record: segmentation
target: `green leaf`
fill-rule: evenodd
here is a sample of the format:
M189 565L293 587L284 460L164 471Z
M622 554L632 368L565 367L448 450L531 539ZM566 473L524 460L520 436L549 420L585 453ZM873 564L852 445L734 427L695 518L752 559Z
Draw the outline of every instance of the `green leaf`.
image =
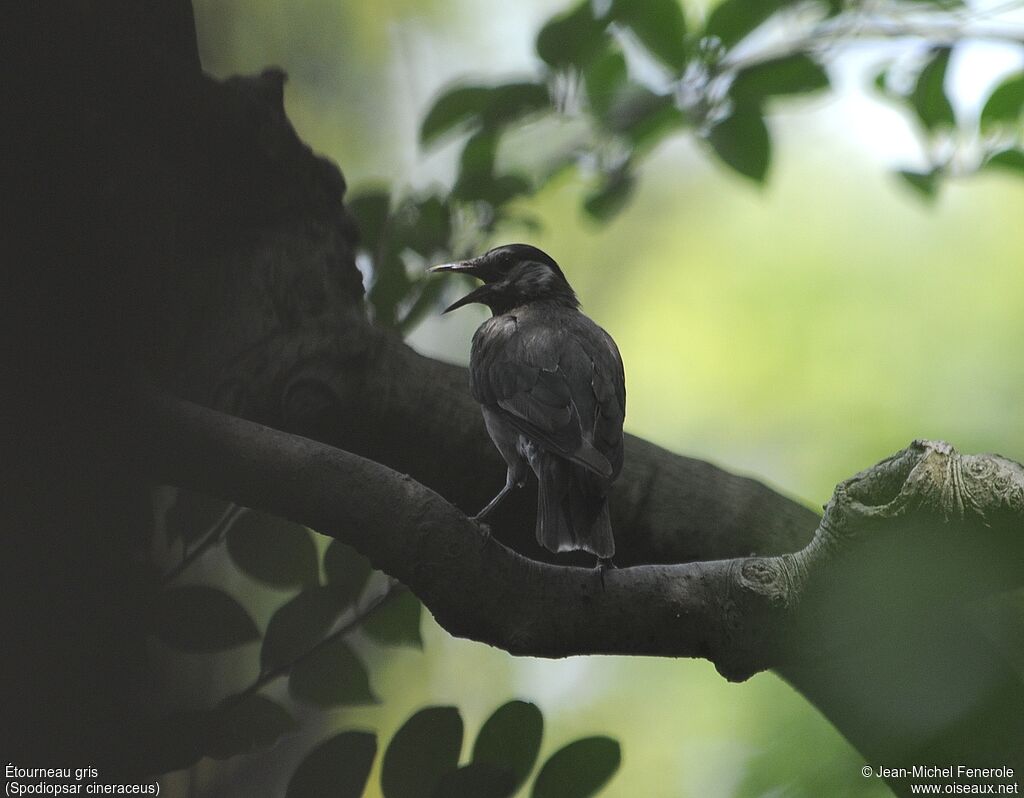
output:
M627 80L627 69L624 55L616 50L607 52L592 61L584 71L584 75L588 101L595 115L604 122L609 109L613 106L616 96Z
M550 109L551 105L549 91L544 84L529 82L518 82L493 86L489 92L489 103L484 112L484 123L491 127L498 127L533 113Z
M658 95L641 88L640 91L632 93L614 109L611 122L622 129L638 152L652 147L669 133L677 130L686 124L686 118L675 105L672 97L667 95Z
M378 703L378 699L371 689L366 668L350 647L340 638L335 638L299 662L292 668L289 679L289 692L295 698L317 706L326 707L342 705L358 705Z
M532 798L585 798L596 794L611 778L617 770L621 760L619 742L607 737L591 737L578 740L555 752L542 767L533 785Z
M1024 175L1024 151L1013 149L1008 149L995 154L988 158L984 165L984 169L996 169L1000 171L1008 170L1014 172Z
M244 608L233 598L219 589L205 586L186 586L167 589L158 595L154 612L154 633L169 646L189 653L208 653L235 647L259 639L259 633L255 623Z
M423 145L428 145L444 134L476 118L478 122L490 102L490 89L482 86L458 86L445 91L437 98L425 117L420 130L420 140Z
M515 82L493 86L457 86L442 93L428 112L421 127L420 138L423 145L428 146L447 133L463 128L471 123L477 126L497 127L526 115L549 108L550 102L548 90L543 84L532 82Z
M483 725L475 741L472 754L472 763L486 763L507 769L513 777L508 795L513 794L525 780L534 766L540 749L543 732L543 715L536 705L521 701L510 701L497 709Z
M327 740L312 750L298 766L287 786L286 798L359 798L363 795L377 750L376 737L371 732L345 731Z
M1020 122L1024 109L1024 73L1020 73L1006 79L993 91L982 110L980 121L983 129L996 124L1011 124Z
M356 550L338 540L334 540L327 546L323 562L329 588L334 595L337 602L342 606L355 602L360 597L373 570L370 561Z
M385 798L420 798L431 795L443 776L457 767L462 745L463 723L456 707L429 707L419 711L409 718L396 733L389 744L382 761L381 788Z
M431 798L507 798L514 793L514 778L508 770L486 763L473 763L458 768L443 775L431 794Z
M429 256L442 249L447 249L450 233L450 212L448 204L435 195L431 195L417 199L415 203L414 211L411 217L411 224L404 225L402 237L405 245L424 256Z
M593 14L590 0L584 0L569 12L551 19L539 32L536 41L536 49L539 56L552 67L571 67L583 68L608 45L609 39L605 30L605 22L596 19Z
M420 632L420 621L422 613L422 604L409 590L402 590L399 594L389 599L364 622L362 627L365 633L379 643L389 645L407 645L422 649L422 640Z
M532 184L522 176L511 174L494 177L483 189L480 193L479 199L486 201L497 209L516 197L531 194L533 190Z
M776 0L724 0L715 7L707 19L704 35L719 39L725 47L730 47L758 27L780 8L781 3Z
M905 170L902 170L897 173L905 182L909 186L915 190L920 196L929 200L933 200L937 194L938 184L937 178L939 174L935 171L923 173Z
M614 172L607 176L597 190L587 195L584 201L584 209L592 218L599 222L606 222L623 210L631 195L635 184L635 179L629 169L622 169Z
M296 722L286 710L275 702L258 694L245 697L238 703L231 705L225 704L213 712L214 723L206 746L206 754L216 759L225 759L271 746L282 736L297 728Z
M532 189L531 184L519 175L509 175L495 176L494 167L498 143L498 134L490 129L484 129L473 136L467 141L460 159L459 175L451 195L461 200L484 200L497 207L522 194L529 193Z
M609 14L610 18L630 28L636 36L651 53L667 65L681 72L687 61L686 32L686 23L682 8L675 0L613 0Z
M946 46L934 49L932 56L919 75L914 89L910 97L910 102L926 129L930 131L942 127L951 127L956 124L953 109L945 92L945 77L952 49Z
M145 738L152 747L154 772L162 773L189 768L203 757L212 726L214 713L208 710L176 712L156 719L144 729Z
M715 126L708 135L709 142L721 160L737 172L757 182L764 182L770 160L770 137L759 108L753 106L737 105L730 116Z
M180 540L187 545L199 540L217 524L226 513L230 503L200 493L178 488L176 502L167 513L167 537L169 541Z
M318 560L316 547L311 534L305 527L277 517L253 511L246 511L230 528L226 537L227 549L232 559L239 568L253 578L273 586L283 588L314 585L318 583Z
M406 273L405 266L399 255L400 249L393 245L387 247L382 257L374 261L374 280L367 297L373 306L375 322L383 326L394 327L396 320L396 308L408 293L412 283Z
M445 283L441 280L424 279L419 282L420 292L398 324L398 330L403 336L409 333L432 309L436 309L440 298L444 290Z
M651 145L672 129L680 127L686 120L675 105L672 96L656 94L645 87L629 80L624 55L617 51L609 51L592 62L584 71L585 82L589 104L594 115L604 128L614 133L628 137L636 147Z
M302 592L280 607L272 616L267 626L260 655L261 666L264 670L286 665L311 648L321 640L340 614L342 607L334 593L328 588L317 587Z
M385 190L372 190L359 193L347 200L347 207L356 219L360 234L360 245L373 256L377 254L389 215L391 199L389 193Z
M766 97L814 92L829 87L829 79L823 68L805 54L797 54L764 62L739 72L729 92L735 101L741 104L758 104Z
M460 159L458 178L452 190L452 196L462 200L479 199L485 192L492 179L498 142L498 135L494 130L484 129L469 138L464 146Z

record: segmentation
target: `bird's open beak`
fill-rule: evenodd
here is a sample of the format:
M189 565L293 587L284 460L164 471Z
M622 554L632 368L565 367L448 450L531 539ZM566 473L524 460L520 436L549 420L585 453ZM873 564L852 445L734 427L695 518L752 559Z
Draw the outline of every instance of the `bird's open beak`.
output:
M441 314L444 314L469 304L477 302L484 303L486 296L491 292L491 286L485 284L478 287L465 296L448 306Z
M476 265L473 260L455 262L432 266L427 271L431 273L447 272L464 273L472 273Z
M478 276L475 271L477 264L475 259L438 265L428 268L429 273L459 273L468 274L474 277ZM474 302L482 302L489 290L489 286L485 284L478 287L465 296L448 306L442 313L444 314Z

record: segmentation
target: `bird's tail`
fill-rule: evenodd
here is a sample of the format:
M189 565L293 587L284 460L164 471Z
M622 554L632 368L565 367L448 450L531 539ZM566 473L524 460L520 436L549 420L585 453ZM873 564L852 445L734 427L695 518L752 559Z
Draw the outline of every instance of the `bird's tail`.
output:
M607 499L593 476L584 469L556 457L548 456L543 458L538 476L539 490L536 534L539 544L553 552L580 550L587 551L602 559L610 559L614 554L614 544L609 515Z

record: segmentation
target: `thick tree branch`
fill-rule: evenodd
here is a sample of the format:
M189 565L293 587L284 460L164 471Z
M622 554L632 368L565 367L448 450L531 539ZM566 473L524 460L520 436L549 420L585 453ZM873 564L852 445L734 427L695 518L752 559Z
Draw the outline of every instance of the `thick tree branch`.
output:
M885 546L885 559L913 575L915 558L930 564L936 553L949 562L977 562L980 571L949 570L924 599L952 603L1023 584L1021 518L1024 513L1024 468L998 455L960 456L946 444L919 442L839 486L813 540L799 552L778 556L624 568L605 573L604 586L596 571L534 562L485 537L477 525L430 489L377 463L317 442L164 396L148 398L135 433L147 471L156 478L210 492L309 524L358 548L379 568L410 585L448 631L523 654L554 657L594 652L707 657L729 678L741 679L772 666L805 659L807 653L792 643L820 622L819 613L836 591L836 576L879 539L901 537L899 546ZM917 549L928 549L931 557L916 556Z

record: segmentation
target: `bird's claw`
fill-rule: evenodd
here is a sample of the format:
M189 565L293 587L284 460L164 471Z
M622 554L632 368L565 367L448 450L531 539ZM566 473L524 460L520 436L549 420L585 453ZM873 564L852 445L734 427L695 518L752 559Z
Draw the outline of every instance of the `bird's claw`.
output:
M481 520L479 515L472 518L473 521L479 529L482 537L485 543L491 539L492 533L490 525Z
M603 592L605 589L605 572L617 568L611 557L604 558L598 556L596 568L599 574L602 590Z

